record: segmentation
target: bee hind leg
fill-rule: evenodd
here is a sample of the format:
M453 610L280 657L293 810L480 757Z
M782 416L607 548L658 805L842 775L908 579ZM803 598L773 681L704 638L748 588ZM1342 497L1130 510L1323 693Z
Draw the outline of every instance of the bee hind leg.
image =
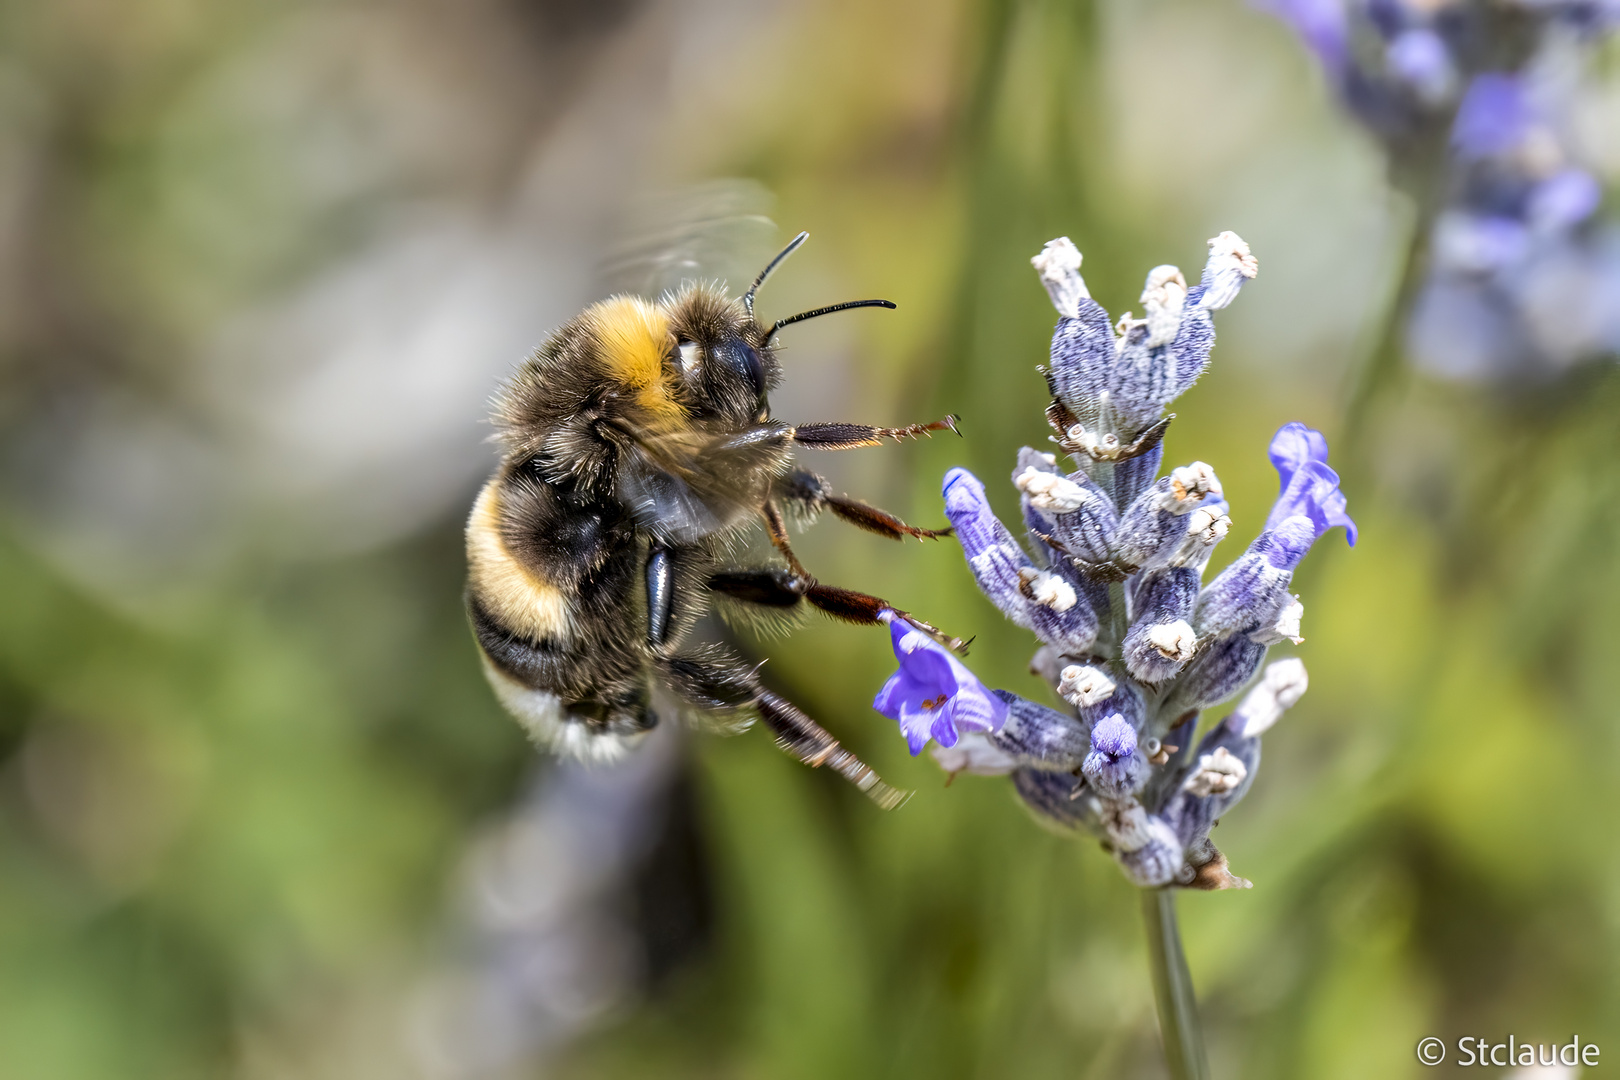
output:
M657 663L670 687L684 699L702 708L717 711L752 710L773 734L779 747L809 766L832 768L884 809L893 809L906 801L910 793L887 784L875 772L822 727L786 699L763 687L753 669L732 658L676 656L661 658Z

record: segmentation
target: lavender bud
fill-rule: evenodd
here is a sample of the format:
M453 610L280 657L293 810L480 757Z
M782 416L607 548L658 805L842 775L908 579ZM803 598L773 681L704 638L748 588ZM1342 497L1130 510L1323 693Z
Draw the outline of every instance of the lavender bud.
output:
M1105 697L1097 696L1095 702L1087 703L1077 698L1074 702L1080 722L1090 731L1110 716L1120 717L1136 731L1141 731L1146 721L1147 711L1142 691L1133 680L1122 679L1115 682L1113 692Z
M1104 801L1097 809L1102 830L1113 846L1116 860L1132 883L1145 888L1169 885L1181 872L1184 862L1183 848L1168 822L1148 812L1133 799L1113 802Z
M1211 467L1200 461L1174 470L1171 474L1158 480L1132 503L1121 518L1115 541L1115 556L1123 565L1146 568L1162 564L1179 548L1187 530L1187 521L1181 520L1207 500L1213 502L1221 499L1222 489Z
M1149 684L1161 683L1177 674L1193 657L1197 636L1189 622L1199 594L1199 573L1191 568L1180 567L1149 571L1140 577L1136 590L1136 609L1142 613L1126 634L1122 648L1122 654L1127 668L1136 679Z
M1147 841L1139 848L1128 852L1116 847L1115 858L1128 880L1141 888L1155 888L1192 879L1187 871L1185 853L1172 827L1158 816L1149 816L1146 829Z
M1078 781L1071 775L1030 768L1019 768L1012 775L1015 789L1022 800L1042 823L1062 831L1097 834L1101 832L1095 799L1075 796Z
M1078 707L1095 706L1111 698L1115 693L1116 685L1101 668L1090 666L1070 665L1062 669L1057 680L1057 692L1066 700Z
M1247 738L1255 738L1271 728L1287 709L1296 704L1308 687L1308 676L1302 660L1292 657L1269 664L1259 683L1246 696L1235 711L1225 722L1229 728Z
M1314 526L1307 518L1300 516L1284 520L1275 530L1261 534L1241 557L1228 566L1204 591L1199 600L1194 624L1201 635L1225 635L1242 630L1274 628L1282 611L1293 601L1288 591L1293 571L1315 538Z
M1187 284L1179 268L1172 265L1155 267L1149 274L1140 300L1144 306L1144 321L1148 333L1146 343L1149 349L1167 345L1174 341L1182 320L1182 314L1188 292Z
M1076 318L1080 301L1091 297L1080 273L1083 256L1068 237L1060 237L1045 244L1041 252L1030 259L1059 315L1070 320Z
M1224 231L1209 241L1209 256L1201 278L1202 295L1197 300L1198 306L1206 310L1225 308L1233 301L1244 284L1257 276L1258 262L1247 244L1234 232Z
M1201 798L1217 794L1226 794L1237 788L1248 775L1248 768L1241 759L1233 755L1224 747L1217 747L1212 753L1201 755L1195 768L1183 787L1192 796Z
M1219 818L1240 801L1252 783L1260 762L1260 739L1242 736L1231 724L1223 722L1207 734L1198 747L1195 762L1182 784L1164 807L1163 816L1171 823L1183 845L1191 849L1196 848Z
M1030 505L1048 515L1068 514L1081 508L1090 499L1103 497L1100 492L1089 491L1065 476L1052 471L1043 471L1032 465L1026 467L1014 477L1014 486L1028 498Z
M1282 607L1273 623L1249 634L1250 638L1261 645L1274 645L1286 640L1296 644L1302 643L1304 639L1300 635L1300 630L1304 607L1301 599L1296 595Z
M1168 558L1169 565L1190 567L1201 576L1211 557L1215 546L1229 534L1232 521L1217 505L1205 505L1186 516L1187 526L1181 544Z
M1065 476L1059 472L1050 455L1041 455L1026 447L1020 451L1018 471L1013 476L1014 485L1020 491L1026 524L1033 532L1052 538L1071 555L1096 562L1108 560L1114 531L1117 527L1117 514L1109 497L1081 471ZM1053 550L1042 542L1044 550Z
M1031 605L1022 592L1023 581L1019 572L1032 568L1031 563L990 509L982 483L965 469L955 468L946 473L943 488L947 514L982 592L1010 620L1026 629L1032 626Z
M995 747L1021 766L1072 773L1085 759L1090 745L1085 728L1073 717L1028 700L1008 691L994 690L994 694L1008 705L1008 716L1001 730L988 738Z
M1106 311L1090 298L1079 298L1075 314L1060 318L1052 336L1047 377L1051 392L1066 405L1081 422L1094 425L1100 418L1102 396L1109 388L1109 373L1117 353L1113 331Z
M1228 698L1246 683L1258 668L1268 648L1251 640L1246 635L1234 635L1213 642L1188 665L1160 713L1177 717L1188 710L1207 708Z
M1029 569L1019 571L1020 592L1029 602L1029 626L1042 641L1066 653L1083 654L1094 643L1099 625L1098 618L1088 603L1079 597L1073 585L1058 573Z
M1059 614L1067 612L1077 604L1078 598L1074 589L1068 581L1058 575L1031 567L1027 567L1019 571L1020 590L1026 598L1035 604L1046 607Z
M1137 752L1137 733L1130 723L1118 714L1110 714L1091 729L1091 751L1085 755L1081 768L1086 780L1099 795L1108 798L1123 798L1141 790L1152 768L1145 758Z
M1113 485L1115 505L1129 507L1157 477L1163 458L1163 446L1161 442L1138 456L1115 463Z

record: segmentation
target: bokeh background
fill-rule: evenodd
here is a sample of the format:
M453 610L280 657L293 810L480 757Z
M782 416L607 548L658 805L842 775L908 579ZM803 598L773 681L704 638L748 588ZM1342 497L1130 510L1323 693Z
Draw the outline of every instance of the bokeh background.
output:
M952 464L1002 476L1019 445L1044 439L1042 362L1053 315L1027 260L1051 236L1075 238L1094 294L1119 314L1153 264L1201 265L1206 237L1233 228L1257 251L1262 273L1221 321L1213 371L1178 406L1167 454L1218 467L1237 523L1219 565L1259 527L1273 491L1268 435L1293 418L1328 432L1363 540L1324 539L1301 577L1311 692L1268 740L1265 769L1219 841L1253 891L1182 896L1182 922L1218 1077L1411 1076L1422 1035L1591 1041L1620 1056L1620 880L1615 833L1620 378L1605 361L1529 387L1453 386L1380 362L1414 209L1387 181L1384 159L1283 25L1232 0L235 0L27 0L0 5L0 1078L30 1080L615 1077L1161 1077L1136 899L1105 853L1039 830L1000 779L944 778L868 706L892 666L884 632L813 622L787 640L744 641L774 682L915 799L893 814L776 751L767 736L663 732L624 767L586 772L540 758L486 692L461 610L461 517L494 458L483 416L494 387L550 329L602 294L696 274L742 279L799 228L814 236L761 296L773 314L874 294L899 303L793 328L779 416L898 424L957 411L967 436L814 458L839 487L926 524L942 518L937 479ZM881 594L976 642L973 666L988 683L1036 694L1027 640L978 597L954 544L894 545L825 520L799 542L821 578ZM1582 123L1599 178L1620 180L1620 89L1596 97Z

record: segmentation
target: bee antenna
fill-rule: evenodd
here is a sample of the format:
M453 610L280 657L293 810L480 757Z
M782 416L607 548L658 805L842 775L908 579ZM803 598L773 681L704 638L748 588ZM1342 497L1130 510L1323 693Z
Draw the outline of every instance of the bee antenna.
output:
M783 261L801 246L809 237L808 231L801 231L782 251L773 258L759 274L742 298L747 313L751 319L754 311L754 299L757 291Z
M893 310L898 306L891 301L880 299L869 299L841 303L797 314L776 321L765 335L763 343L768 345L778 330L788 325L804 321L838 311L867 307L879 307Z

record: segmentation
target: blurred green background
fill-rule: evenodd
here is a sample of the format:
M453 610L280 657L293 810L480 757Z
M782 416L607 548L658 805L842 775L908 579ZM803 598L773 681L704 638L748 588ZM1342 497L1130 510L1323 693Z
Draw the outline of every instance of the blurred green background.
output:
M1215 464L1237 523L1219 565L1256 532L1274 490L1266 439L1291 418L1327 431L1363 536L1354 552L1330 535L1301 575L1311 692L1269 739L1262 777L1219 841L1253 891L1182 896L1180 908L1217 1077L1414 1076L1420 1036L1589 1040L1620 1056L1615 691L1620 380L1606 365L1536 391L1501 393L1422 383L1395 364L1358 389L1411 237L1409 209L1387 187L1378 150L1343 116L1285 29L1231 0L695 0L53 1L0 8L0 1078L1151 1077L1163 1075L1134 895L1104 852L1041 832L999 779L944 779L867 706L892 666L884 633L815 622L788 639L748 644L772 680L915 799L893 814L776 751L767 737L670 734L625 768L591 774L542 761L486 692L460 608L462 515L493 458L482 416L495 385L548 330L670 249L723 233L696 268L736 280L802 227L814 237L761 296L768 313L877 294L901 305L795 327L775 411L786 419L906 422L959 412L967 437L814 459L842 489L931 524L949 465L1003 476L1020 444L1044 439L1042 362L1053 317L1027 258L1057 234L1077 241L1093 293L1119 315L1153 264L1201 265L1205 238L1229 227L1251 242L1263 271L1221 323L1213 370L1178 406L1167 459ZM973 665L986 682L1036 695L1027 640L979 598L953 544L892 545L826 520L799 549L821 578L881 594L976 642ZM1371 402L1348 439L1349 401Z

